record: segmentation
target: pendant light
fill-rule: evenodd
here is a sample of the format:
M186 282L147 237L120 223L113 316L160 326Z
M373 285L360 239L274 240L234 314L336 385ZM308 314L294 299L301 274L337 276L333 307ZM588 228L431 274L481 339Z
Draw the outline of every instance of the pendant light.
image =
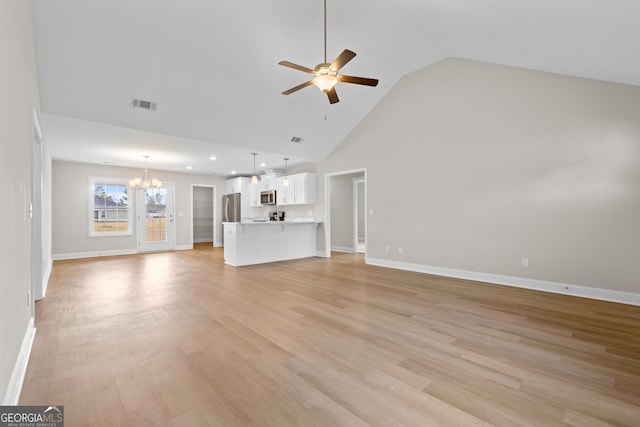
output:
M145 168L142 175L142 178L137 177L129 180L129 186L135 189L143 189L145 190L151 188L160 188L162 184L160 180L154 179L149 179L149 175L147 166L147 162L149 157L150 156L146 155L142 157L144 157L145 161Z
M287 169L287 163L289 159L290 158L284 158L285 162L285 177L283 182L283 186L285 187L289 186L288 176Z
M256 174L255 166L256 162L256 157L258 153L252 153L253 157L253 175L251 179L251 183L253 184L257 184L258 180L258 178Z

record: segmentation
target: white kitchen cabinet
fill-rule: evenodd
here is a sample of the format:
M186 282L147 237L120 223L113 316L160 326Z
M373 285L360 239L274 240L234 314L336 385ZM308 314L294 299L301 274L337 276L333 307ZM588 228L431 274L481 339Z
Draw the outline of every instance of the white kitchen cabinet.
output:
M260 186L260 182L256 184L250 184L250 193L251 197L250 202L252 207L257 207L261 206L260 199L260 194L261 190Z
M275 189L275 182L276 178L273 176L269 176L271 177L266 177L260 180L259 183L261 190L261 191L266 190L270 190Z
M301 173L288 176L289 185L285 187L283 184L284 182L284 177L277 178L277 193L278 205L290 205L313 204L315 203L315 174L311 173Z
M275 185L277 205L279 206L283 206L287 205L288 199L293 196L290 196L291 189L288 187L284 187L283 183L285 178L286 177L279 177L275 179Z
M309 173L302 173L300 174L296 174L293 182L294 186L294 195L293 204L315 204L315 189L316 187L315 174Z
M243 185L248 191L247 183L251 184L250 183L250 179L243 177L239 177L235 178L229 179L226 182L226 194L241 193L243 192Z

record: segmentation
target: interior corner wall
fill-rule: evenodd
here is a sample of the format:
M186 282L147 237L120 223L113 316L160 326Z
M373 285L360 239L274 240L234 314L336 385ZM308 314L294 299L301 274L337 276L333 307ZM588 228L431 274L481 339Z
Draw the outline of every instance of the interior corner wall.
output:
M88 237L89 217L88 185L90 176L96 176L129 179L142 173L141 169L53 160L52 193L53 228L52 247L53 257L59 259L80 256L84 254L104 253L133 252L137 250L136 236ZM175 200L176 222L175 236L177 249L191 247L193 242L192 209L192 185L210 185L215 187L216 207L216 235L219 240L222 232L219 201L225 190L224 178L216 176L149 170L150 175L162 181L175 183Z
M0 210L0 222L3 226L0 241L0 270L2 274L0 281L0 399L4 400L31 318L31 308L27 303L27 295L31 288L31 222L29 215L32 192L31 162L32 158L32 126L33 111L40 113L35 37L34 6L33 1L0 0L0 101L0 174L2 182L2 196L3 206Z
M447 59L404 77L318 168L318 212L324 212L324 173L367 167L368 208L375 212L368 217L368 258L569 284L639 294L640 207L640 87L618 84L459 59ZM528 258L529 267L522 267L522 258Z

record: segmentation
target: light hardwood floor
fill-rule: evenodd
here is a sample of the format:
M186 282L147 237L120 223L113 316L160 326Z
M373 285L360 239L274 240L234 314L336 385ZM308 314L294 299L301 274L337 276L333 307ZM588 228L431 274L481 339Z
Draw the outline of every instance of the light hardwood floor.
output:
M363 255L336 254L330 259L315 258L239 268L223 265L221 250L197 244L197 250L55 262L46 299L36 304L37 332L20 404L64 404L67 427L96 425L221 426L577 426L640 425L640 307L635 307L375 267L365 265Z

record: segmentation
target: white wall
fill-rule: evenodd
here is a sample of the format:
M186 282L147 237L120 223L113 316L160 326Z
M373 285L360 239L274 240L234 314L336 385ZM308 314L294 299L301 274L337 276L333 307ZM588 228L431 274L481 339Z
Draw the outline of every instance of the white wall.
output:
M32 151L32 125L33 109L40 115L38 77L37 72L33 1L0 0L0 173L2 184L2 198L3 206L0 210L0 221L3 225L0 240L0 396L4 403L16 403L7 399L16 383L11 381L12 373L17 364L23 341L27 335L31 317L31 307L27 305L27 294L31 287L31 222L28 209L32 199L31 155ZM50 168L46 141L43 142L44 193L51 186L46 177ZM49 258L46 248L50 231L46 218L43 226L45 250L44 258L47 263ZM47 195L43 201L45 217L49 216Z
M52 250L54 258L66 258L78 254L87 253L123 251L136 252L136 236L88 237L89 216L88 211L88 176L95 176L119 178L130 178L141 175L142 169L59 161L53 161L53 233ZM224 192L224 178L216 176L178 173L173 172L149 170L150 177L159 179L163 182L175 182L176 238L176 248L191 247L193 235L192 217L191 184L216 186L215 198L219 200ZM217 238L219 241L222 232L219 214L216 220Z
M318 166L318 200L323 203L323 174L367 167L368 206L375 214L368 217L368 258L584 286L622 292L640 293L640 263L636 262L640 251L640 87L623 85L457 59L448 59L404 77L329 157ZM527 269L520 265L524 256L530 261ZM324 212L320 204L316 212Z

